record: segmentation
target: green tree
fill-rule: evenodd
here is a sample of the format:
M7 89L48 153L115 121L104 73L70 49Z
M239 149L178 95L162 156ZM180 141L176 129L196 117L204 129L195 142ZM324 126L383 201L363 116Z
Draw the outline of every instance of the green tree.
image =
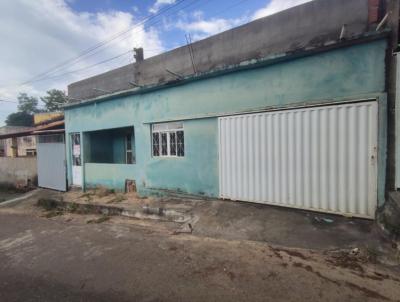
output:
M34 122L33 117L33 115L25 112L15 112L17 113L12 113L8 115L6 121L5 120L6 125L11 126L33 126Z
M65 92L60 90L54 89L47 91L47 95L43 97L41 97L41 101L45 104L46 110L47 111L51 112L58 111L62 110L62 106L67 103L67 98Z
M38 108L38 99L35 97L29 96L25 93L20 93L17 99L18 99L18 111L27 113L28 114L32 115L32 114L40 112L40 110Z

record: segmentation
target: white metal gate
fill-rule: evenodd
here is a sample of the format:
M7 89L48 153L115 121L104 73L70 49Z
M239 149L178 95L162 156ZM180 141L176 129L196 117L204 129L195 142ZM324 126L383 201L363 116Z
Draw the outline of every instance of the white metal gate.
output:
M364 102L278 111L223 117L219 118L219 146L220 198L255 202L363 217L374 218L377 199L377 101Z
M66 174L65 149L64 134L54 134L50 135L42 135L38 137L37 152L38 185L41 187L53 189L61 191L66 191Z

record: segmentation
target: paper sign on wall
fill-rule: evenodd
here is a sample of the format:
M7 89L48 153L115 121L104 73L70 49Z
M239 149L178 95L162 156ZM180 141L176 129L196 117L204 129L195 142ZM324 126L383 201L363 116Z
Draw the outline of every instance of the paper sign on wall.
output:
M78 157L79 155L80 157L81 151L80 145L74 145L73 148L73 155Z

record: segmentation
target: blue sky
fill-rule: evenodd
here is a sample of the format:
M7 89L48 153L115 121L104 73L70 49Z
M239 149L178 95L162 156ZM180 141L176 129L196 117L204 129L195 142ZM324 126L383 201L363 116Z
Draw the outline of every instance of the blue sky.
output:
M251 21L309 1L305 0L143 0L14 0L12 1L0 1L0 39L5 42L0 49L0 100L8 100L0 103L0 127L4 124L7 115L16 111L16 100L19 93L24 92L37 97L44 95L47 90L55 88L67 91L68 84L133 62L132 47L144 47L145 57L150 57L185 44L185 34L190 33L194 41L210 36ZM83 56L77 57L85 50L114 37L117 33L121 33L118 37ZM152 15L152 20L143 23L143 19Z
M194 20L193 14L197 12L202 13L201 20L221 19L230 20L240 19L244 22L248 21L252 14L258 10L266 6L269 0L197 0L198 1L189 0L182 3L178 8L180 9L178 14L176 13L176 10L166 12L164 17L166 22L175 22L177 14L178 15L185 15L187 19ZM83 0L70 1L70 6L75 10L79 12L92 12L97 13L106 12L112 10L117 10L135 14L141 19L147 17L152 11L156 2L153 0L140 1L130 0L91 0L87 1ZM181 29L170 26L166 28L165 23L161 22L153 26L162 31L162 40L164 45L167 49L172 48L185 43L185 31ZM160 9L164 9L171 5L166 2L178 2L165 0L165 4L159 6Z

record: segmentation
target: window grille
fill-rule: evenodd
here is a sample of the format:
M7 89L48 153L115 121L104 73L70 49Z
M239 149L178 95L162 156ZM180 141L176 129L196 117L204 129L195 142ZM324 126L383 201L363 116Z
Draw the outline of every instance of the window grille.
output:
M38 136L38 142L41 143L64 143L64 135L62 134L54 134L50 135L42 135Z
M184 137L183 122L175 122L171 123L154 124L152 127L152 155L155 157L161 156L162 157L182 157L185 155L184 148Z

